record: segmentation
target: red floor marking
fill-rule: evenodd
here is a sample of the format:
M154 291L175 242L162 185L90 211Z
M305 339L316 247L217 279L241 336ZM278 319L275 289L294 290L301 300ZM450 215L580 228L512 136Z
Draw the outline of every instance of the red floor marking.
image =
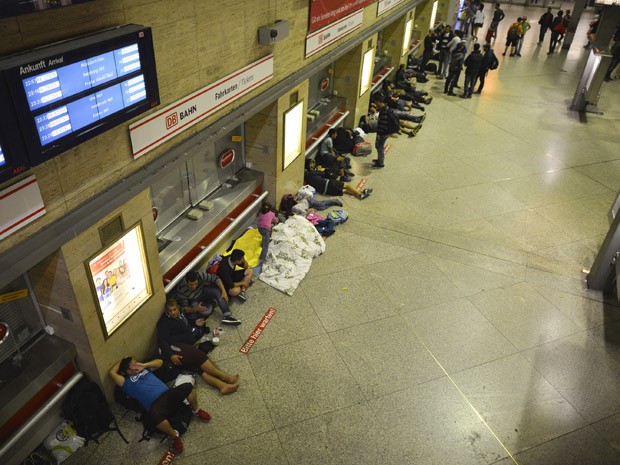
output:
M357 190L361 190L365 185L367 181L367 179L366 178L362 178L356 188Z
M384 152L387 153L391 148L391 144L386 144L384 147Z
M245 354L249 353L249 352L264 330L269 323L271 319L275 314L277 310L271 306L261 320L252 332L241 348L240 352Z
M167 450L165 454L162 457L158 465L168 465L172 462L176 455L176 453L171 450Z

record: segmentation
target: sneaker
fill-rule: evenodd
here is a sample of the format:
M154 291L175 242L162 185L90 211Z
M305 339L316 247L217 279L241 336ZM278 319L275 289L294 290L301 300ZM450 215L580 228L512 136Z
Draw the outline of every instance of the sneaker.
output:
M377 161L373 161L372 167L377 168L383 168L384 166L384 164L381 164Z
M433 99L433 97L431 96L429 97L427 97L425 102L423 102L427 105L431 103Z
M348 176L341 176L340 179L341 182L345 182L346 183L351 182L352 178Z
M505 52L501 54L503 55L501 56L505 56L506 54L506 52Z
M335 201L334 202L336 206L338 206L342 207L343 205L342 201L338 200L340 199L335 199Z
M205 422L209 422L211 419L211 417L209 413L201 409L198 409L194 414L200 419Z
M241 321L240 321L231 315L227 315L229 316L223 316L221 323L225 325L233 326L237 326L241 325Z
M182 453L184 450L184 445L182 440L180 436L178 436L173 439L173 447L174 451L178 453Z
M455 96L457 95L452 92L448 92L447 95L451 96Z
M238 296L237 294L237 298L243 302L245 302L247 301L247 297L244 291L242 291Z

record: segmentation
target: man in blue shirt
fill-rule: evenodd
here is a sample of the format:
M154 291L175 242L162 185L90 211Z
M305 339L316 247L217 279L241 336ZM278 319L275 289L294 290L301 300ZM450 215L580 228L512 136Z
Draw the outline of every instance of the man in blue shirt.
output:
M196 390L191 383L184 383L170 389L150 371L160 368L164 363L160 358L144 363L138 362L134 357L126 357L114 365L109 371L109 375L117 386L121 388L128 396L138 401L143 407L150 417L157 429L173 438L173 446L176 452L183 452L184 446L179 434L171 425L167 419L182 403L186 398L195 415L206 423L212 418L209 414L198 407Z

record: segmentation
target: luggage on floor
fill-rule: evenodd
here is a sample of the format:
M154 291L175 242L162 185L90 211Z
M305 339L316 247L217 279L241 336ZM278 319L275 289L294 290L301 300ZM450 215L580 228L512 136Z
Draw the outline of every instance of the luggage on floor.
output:
M490 27L487 31L485 38L486 43L490 43L493 37L494 31Z
M353 148L352 154L355 156L365 156L369 155L372 151L372 144L367 141L363 141L365 142L357 143Z
M435 63L430 63L430 62L426 64L425 70L426 72L435 73L437 72L437 64Z
M416 72L414 76L417 82L420 83L425 83L429 81L425 72L419 71L420 72Z

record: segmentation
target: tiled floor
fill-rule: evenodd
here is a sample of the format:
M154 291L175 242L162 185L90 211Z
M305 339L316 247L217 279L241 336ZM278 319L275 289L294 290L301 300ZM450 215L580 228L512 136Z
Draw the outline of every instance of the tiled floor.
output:
M584 121L568 110L584 58L585 18L571 50L547 56L545 47L536 47L538 9L527 10L534 27L527 36L521 58L500 57L504 44L494 46L502 64L489 77L483 94L468 100L442 95L440 82L433 80L424 86L435 95L422 131L415 139L393 138L383 171L369 169L370 158L354 160L354 171L376 190L366 201L345 198L350 220L327 240L327 252L316 260L306 278L291 298L259 282L250 292L248 303L233 308L244 323L239 329L226 329L214 357L225 370L241 374L241 389L233 396L221 397L199 381L199 401L214 416L210 424L193 423L185 438L186 451L174 461L180 465L216 464L379 464L462 465L487 464L620 464L620 309L585 287L582 269L590 266L607 229L607 212L620 185L620 81L605 84L599 105L605 116L587 115ZM166 447L158 442L136 443L141 431L130 413L120 423L132 443L126 447L114 433L74 455L67 463L108 463L157 464ZM269 306L278 308L275 316L248 356L238 350ZM524 10L507 6L501 37L510 20Z

